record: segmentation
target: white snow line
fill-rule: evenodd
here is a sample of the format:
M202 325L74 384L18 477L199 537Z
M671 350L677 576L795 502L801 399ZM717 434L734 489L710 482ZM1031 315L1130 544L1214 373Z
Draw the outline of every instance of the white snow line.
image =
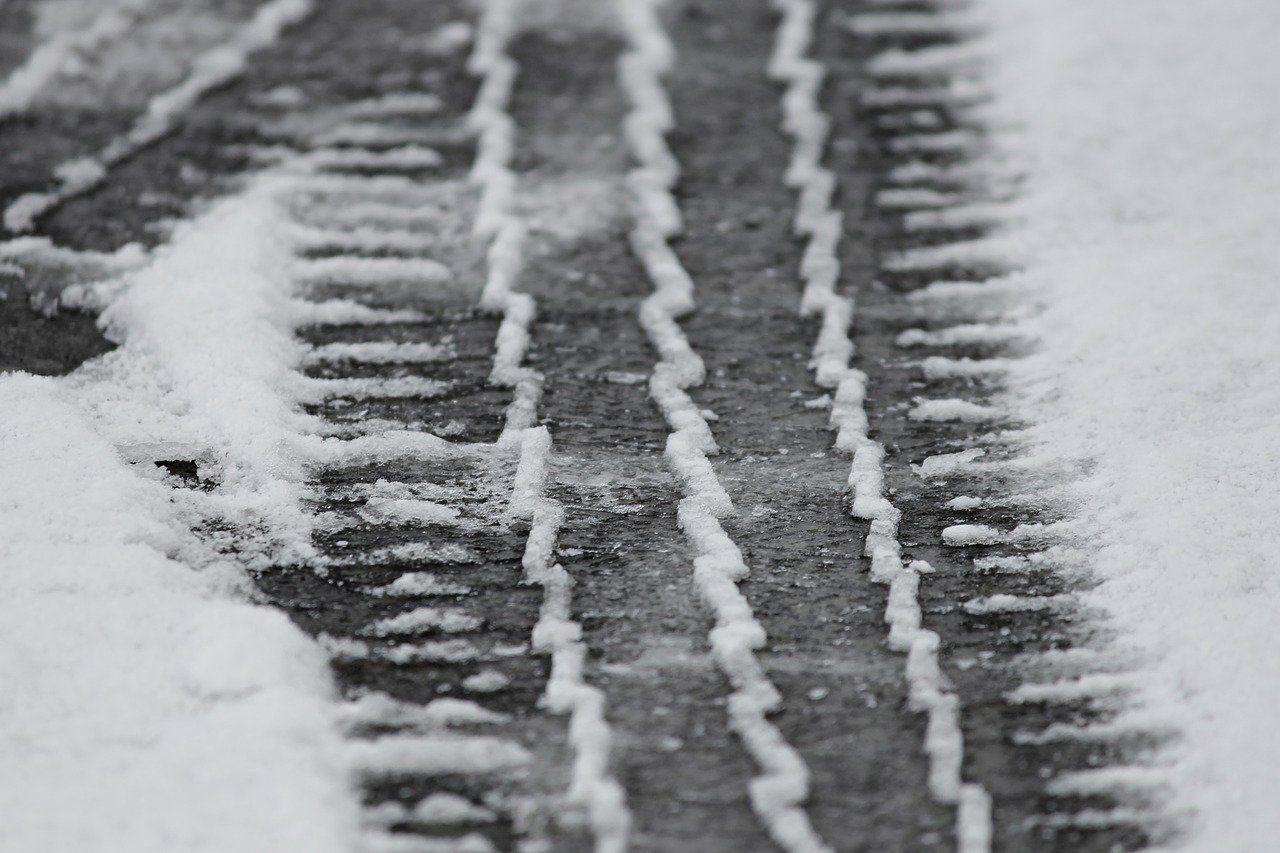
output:
M336 126L316 136L314 142L319 145L328 146L349 146L365 148L381 147L389 149L415 145L421 142L426 134L419 128L386 124L375 122L347 122Z
M172 131L186 112L208 92L229 82L243 72L250 54L274 43L285 28L301 21L313 11L314 0L270 0L225 43L211 49L195 59L190 73L182 82L152 97L143 114L124 135L117 137L96 155L63 163L54 171L60 181L56 188L47 192L25 194L9 204L4 213L4 226L13 232L30 231L36 219L67 201L100 185L113 167Z
M1020 730L1013 733L1012 738L1013 742L1020 745L1043 745L1059 743L1108 743L1128 738L1146 740L1171 737L1177 732L1176 722L1168 713L1147 710L1124 713L1113 720L1082 725L1057 722L1037 731Z
M503 319L498 332L491 383L514 389L514 399L508 408L500 444L522 443L521 432L534 426L543 380L537 371L521 366L529 343L529 329L537 310L533 297L514 289L523 267L524 222L512 211L518 178L510 168L516 127L506 110L519 68L505 50L516 26L514 0L486 0L468 69L481 78L481 85L466 122L478 135L476 156L469 178L480 187L480 198L473 230L478 237L489 241L486 256L486 279L480 299L481 307L501 313Z
M442 99L437 94L414 92L399 92L353 103L344 110L345 114L352 118L383 118L391 116L408 116L422 117L437 115L444 106Z
M911 409L908 416L911 420L925 422L947 422L986 423L999 420L1004 416L1004 412L996 407L978 404L962 399L951 398L926 400L920 402Z
M962 203L963 197L955 193L943 192L928 188L902 188L882 190L875 196L874 202L877 207L892 210L915 210L944 208Z
M1037 290L1037 286L1020 273L1013 273L1008 275L983 281L937 281L907 294L906 300L918 306L926 307L934 303L953 303L949 308L969 302L988 300L1008 300L1023 298Z
M291 302L290 311L296 326L383 325L422 322L428 318L421 312L409 309L381 309L369 307L352 300L338 299L316 302L300 299Z
M1024 684L1006 694L1006 700L1015 704L1044 703L1071 703L1086 700L1121 697L1137 691L1141 686L1140 677L1131 672L1112 673L1088 673L1078 677L1049 682Z
M1073 521L1062 521L1046 523L1023 523L1006 532L985 524L959 524L946 527L942 532L942 539L945 544L955 546L984 545L1006 543L1018 544L1068 542L1080 532L1080 523Z
M355 770L368 778L393 778L405 776L456 774L481 775L511 771L528 766L532 757L525 748L512 741L490 736L435 733L432 734L389 735L373 740L354 740L347 745L348 758Z
M473 591L471 587L448 580L443 580L434 574L426 572L409 572L399 576L395 581L384 586L370 588L368 592L373 595L387 597L395 597L418 598L438 596L457 596L469 594Z
M321 230L346 229L357 230L364 229L394 229L406 231L422 226L425 221L443 217L443 211L438 209L438 200L421 199L420 203L410 206L391 203L384 199L364 200L348 198L337 208L319 210L303 208L294 214Z
M587 808L598 853L620 853L627 849L631 822L623 788L611 775L608 767L613 735L605 716L605 697L602 691L586 683L582 675L587 649L581 639L582 627L572 619L570 603L573 579L554 558L555 545L564 512L560 503L544 495L546 470L551 451L550 432L543 426L522 431L521 457L512 502L511 515L532 522L522 562L526 582L540 584L545 594L532 638L534 648L552 655L551 671L545 694L546 705L552 712L570 714L570 738L575 754L568 800Z
M858 36L871 37L909 36L914 37L948 37L969 36L981 31L978 18L957 12L869 12L849 16L846 20L847 29Z
M476 157L470 179L482 188L473 232L489 242L486 258L487 274L480 307L502 312L490 382L515 390L498 446L519 444L520 454L509 510L510 515L532 523L522 562L526 580L543 587L544 597L532 640L535 649L551 654L551 669L544 697L550 711L569 715L569 738L575 754L567 801L586 810L597 853L623 853L628 847L632 821L624 790L608 768L613 735L605 714L604 692L586 683L583 672L586 650L580 625L571 617L572 576L554 559L555 544L564 514L561 504L545 495L546 471L552 450L551 432L535 425L543 378L536 370L523 366L536 305L532 296L514 290L523 265L524 224L512 210L517 180L510 167L516 126L506 110L519 66L505 51L517 25L515 0L485 0L468 69L482 80L467 122L478 134Z
M402 644L385 647L376 646L361 640L320 635L316 640L334 660L380 660L402 665L420 662L442 662L453 663L477 661L487 659L487 655L471 641L460 639L434 640L413 644Z
M360 631L360 635L379 638L420 635L426 633L467 633L477 630L483 623L481 619L458 608L445 608L430 606L421 606L395 616L378 620Z
M684 390L704 380L704 364L690 346L676 319L693 308L693 283L666 241L682 228L679 208L671 192L680 171L664 136L673 126L672 111L660 77L674 63L673 49L657 13L661 0L621 0L617 7L629 48L619 60L619 79L632 107L624 120L624 133L637 166L627 177L633 196L634 226L630 235L632 248L655 287L640 309L640 322L659 357L650 379L649 392L670 426L665 456L684 484L685 497L679 503L679 524L695 550L694 578L699 593L717 618L709 637L714 657L734 689L728 700L729 722L762 772L748 784L752 807L772 838L786 851L814 853L831 849L814 830L802 805L809 795L809 771L801 757L766 716L777 708L781 698L754 655L766 642L766 634L735 582L749 572L740 552L719 522L734 509L706 457L718 450L705 419Z
M380 826L385 828L395 824L412 823L434 826L447 826L494 823L497 818L492 810L475 804L467 798L444 792L438 792L426 796L411 808L397 801L387 801L366 809L363 818L367 826Z
M405 144L389 149L343 148L329 148L317 150L305 155L305 159L319 168L332 169L360 169L374 171L408 170L413 171L436 168L443 164L443 158L436 150L416 144Z
M997 227L1007 222L1011 214L1010 205L990 202L975 202L946 209L914 211L905 215L903 221L904 230L915 232L939 231L980 228L985 229Z
M986 450L979 448L972 448L962 451L943 454L938 454L927 457L918 465L911 466L918 475L926 479L949 476L957 472L968 471L975 461L986 455Z
M871 522L864 553L872 558L872 579L891 584L886 613L891 648L907 653L906 673L911 709L928 714L925 748L930 762L929 785L932 796L939 802L956 805L957 848L965 853L985 853L991 848L991 798L981 786L962 781L963 742L957 697L948 691L937 659L938 635L923 628L918 592L920 574L933 569L921 560L904 567L896 531L901 512L884 495L883 447L868 436L864 405L866 376L847 364L855 349L848 333L854 317L854 301L835 292L839 268L837 250L841 229L840 214L829 207L834 176L820 164L829 123L817 100L824 68L807 56L818 6L811 0L773 0L773 6L782 14L768 70L771 77L787 84L782 100L784 130L794 139L794 150L785 180L800 192L795 230L809 240L800 271L805 285L800 307L801 314L819 314L823 322L811 362L818 385L837 390L830 425L837 433L837 448L854 454L849 480L854 492L853 514Z
M331 284L365 287L374 287L396 283L439 284L452 280L452 271L443 263L427 258L371 257L345 255L329 257L300 259L294 262L295 277L303 287Z
M937 330L909 329L899 334L895 341L896 345L905 348L922 346L935 347L978 345L1002 345L1025 342L1034 338L1036 333L1027 323L978 323L953 326Z
M1068 595L1048 596L1023 596L1008 594L994 594L994 595L969 599L963 602L961 607L964 612L971 615L999 615L1017 613L1029 613L1059 610L1068 605L1077 601L1076 597Z
M447 360L455 356L455 348L449 341L438 344L424 343L405 343L376 341L357 343L333 343L317 346L308 352L305 358L306 364L328 364L346 362L365 364L420 364Z
M1131 765L1103 767L1065 773L1049 781L1045 789L1048 794L1056 796L1081 796L1106 795L1124 798L1133 797L1149 797L1167 792L1170 786L1168 766Z
M354 228L326 228L302 225L295 225L293 238L298 249L331 249L352 252L372 253L382 251L391 251L413 253L428 251L439 246L438 235L409 230L376 228L361 226Z
M886 258L883 265L886 270L897 272L933 272L955 267L986 267L1004 268L1016 266L1018 258L1016 242L1000 237L984 237L972 240L950 243L934 247L910 249Z
M431 700L425 705L397 700L384 693L372 691L337 707L337 721L344 729L351 731L371 727L410 729L445 729L455 726L470 726L506 723L511 719L508 715L490 710L472 701L453 698L440 698Z
M417 376L385 377L300 378L301 397L316 402L335 399L365 400L376 399L430 398L439 396L452 387L452 382Z
M464 690L475 693L493 693L503 690L510 684L510 680L506 675L495 669L485 669L463 679L462 686Z
M460 458L487 454L493 450L493 445L452 443L443 438L426 432L404 429L393 429L349 439L327 438L318 440L306 448L312 466L327 466L332 468L353 467L398 459Z
M1123 807L1109 809L1084 809L1077 812L1041 815L1027 819L1027 826L1038 828L1091 830L1115 828L1129 826L1150 826L1164 817L1156 811Z
M140 19L153 0L121 0L101 11L84 28L59 33L37 47L22 65L13 70L0 85L0 120L26 112L44 87L65 70L69 61L76 55L91 53L108 42L123 35Z

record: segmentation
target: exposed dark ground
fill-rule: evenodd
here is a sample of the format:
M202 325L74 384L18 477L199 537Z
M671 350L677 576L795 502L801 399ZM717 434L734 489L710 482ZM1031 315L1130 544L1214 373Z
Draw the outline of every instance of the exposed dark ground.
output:
M698 312L681 322L709 373L692 398L715 414L711 427L723 451L712 463L739 511L726 525L752 570L742 589L771 638L760 658L785 700L774 721L813 771L809 812L818 832L840 851L952 849L954 813L928 797L924 718L905 708L904 657L886 649L885 588L870 581L861 552L866 526L848 513L848 459L833 450L826 410L804 405L822 394L807 364L817 325L798 316L800 243L790 233L795 194L781 182L791 142L778 128L780 91L763 73L777 21L764 2L690 0L671 4L666 18L680 59L667 81L679 123L668 141L683 170L678 193L687 232L673 245L697 285ZM575 580L574 610L591 653L585 678L605 691L616 738L612 763L636 817L633 849L651 851L774 850L749 808L746 785L756 768L726 724L727 684L707 652L710 617L692 586L692 556L674 520L679 490L661 454L668 430L644 384L656 360L635 317L650 286L626 246L624 100L615 80L618 36L585 19L568 28L522 34L509 49L522 68L510 111L517 124L521 212L532 227L522 287L539 301L528 362L546 376L540 416L556 443L549 493L567 508L558 557ZM995 797L996 849L1004 851L1108 851L1140 848L1146 840L1136 828L1066 829L1037 824L1040 817L1112 804L1050 797L1045 783L1059 772L1110 762L1134 745L1110 743L1022 745L1014 734L1097 717L1090 707L1009 704L1003 695L1021 682L1018 656L1086 641L1088 620L1068 610L972 616L958 605L995 592L1053 596L1080 582L1050 570L1016 574L977 571L971 558L997 552L992 546L958 549L941 545L941 528L961 521L999 525L1051 519L1023 510L948 510L945 501L960 494L995 496L1012 485L996 480L924 481L909 466L929 456L974 446L990 426L911 422L906 409L919 396L989 400L1000 388L971 382L929 383L893 338L923 321L903 293L928 281L885 274L880 259L918 241L870 201L896 160L887 145L907 119L860 106L867 57L889 43L859 40L833 24L821 26L816 52L830 70L822 103L835 122L828 163L838 174L846 227L841 288L857 297L856 365L869 375L872 435L889 449L888 489L904 514L900 537L910 558L928 560L936 570L920 587L927 626L943 636L942 663L962 702L967 781L983 784ZM451 830L482 833L500 850L534 838L558 852L591 847L580 818L558 808L571 757L564 722L539 706L549 662L525 651L543 593L520 582L525 527L499 522L515 458L498 452L467 462L398 462L315 472L316 509L352 519L364 501L354 490L382 479L434 488L477 524L472 528L357 522L318 534L317 547L339 567L279 566L255 576L263 595L311 634L353 638L372 621L418 603L368 593L408 571L431 573L470 590L429 600L482 618L480 629L457 635L482 650L478 660L406 663L338 659L333 672L346 695L376 690L419 705L442 696L469 698L513 718L495 730L532 751L534 767L511 777L421 776L370 781L366 799L408 803L443 789L495 807L498 823ZM437 28L475 15L467 3L322 2L315 16L256 57L241 80L207 97L175 133L121 165L100 189L67 204L39 223L36 234L75 249L103 251L164 240L167 222L238 186L255 165L243 146L284 143L306 149L341 105L391 91L433 92L444 99L442 112L416 126L446 165L415 177L455 202L460 234L469 226L475 192L464 184L474 147L456 132L476 90L460 51L425 49ZM421 365L328 365L311 373L327 377L422 375L451 383L432 399L333 401L314 408L333 428L353 430L372 417L475 444L495 441L511 391L488 383L498 319L473 309L483 273L478 245L453 233L441 235L436 257L455 269L454 289L358 297L372 305L422 309L424 323L300 329L309 343L372 341L454 343L456 359ZM108 109L92 116L45 111L0 123L0 204L46 184L53 164L97 149L129 120ZM27 307L22 281L0 274L0 368L61 375L110 347L86 314L43 315ZM0 10L0 76L30 47L22 2ZM427 540L438 548L431 558L374 559L378 549ZM469 689L463 682L483 671L501 672L507 683L496 691ZM303 93L298 107L270 106L264 96L286 85ZM824 11L828 24L859 5L845 0ZM964 120L939 107L937 127Z

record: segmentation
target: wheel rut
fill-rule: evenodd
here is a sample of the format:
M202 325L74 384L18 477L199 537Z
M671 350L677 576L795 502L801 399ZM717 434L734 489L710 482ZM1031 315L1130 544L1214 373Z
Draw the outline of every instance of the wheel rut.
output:
M646 385L655 358L635 317L650 285L627 247L624 177L629 164L619 127L627 107L614 79L622 44L611 16L595 32L577 33L557 43L530 38L512 46L525 71L525 83L513 99L512 114L526 131L515 160L528 168L521 176L533 240L522 284L540 303L529 360L546 376L543 418L557 441L549 491L565 508L559 559L575 580L574 592L590 656L586 679L604 690L614 731L613 765L635 811L632 850L750 850L765 844L745 797L751 765L727 728L723 702L728 688L704 647L709 616L691 600L691 558L676 521L679 489L662 456L668 428L649 400Z

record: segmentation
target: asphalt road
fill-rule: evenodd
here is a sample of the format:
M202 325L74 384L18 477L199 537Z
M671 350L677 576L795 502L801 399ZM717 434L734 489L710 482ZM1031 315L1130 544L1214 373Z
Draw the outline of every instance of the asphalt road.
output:
M335 435L355 436L390 427L433 433L474 451L444 461L386 458L314 471L318 561L254 572L262 595L335 650L334 675L348 698L380 692L418 707L442 698L465 698L501 715L466 730L522 746L528 759L514 770L370 773L364 790L371 816L404 839L483 838L497 850L591 850L591 820L563 800L575 752L564 720L542 701L551 661L530 646L545 591L523 579L521 561L530 527L507 507L520 454L500 441L513 389L490 380L500 316L477 305L486 273L485 243L471 232L478 187L467 176L478 151L465 122L480 80L466 69L471 3L329 2L252 58L243 75L203 97L171 133L115 166L100 186L41 217L32 233L82 253L162 244L173 221L236 189L266 162L334 150L381 151L410 140L439 152L439 165L331 167L352 179L344 188L299 195L292 211L299 226L417 235L412 247L315 242L306 257L432 257L452 270L449 284L375 288L336 275L311 294L422 313L415 321L301 327L308 344L429 344L439 352L428 360L317 359L304 369L317 379L436 379L436 390L399 396L370 385L312 405ZM692 0L669 4L662 16L678 58L664 80L676 121L666 140L681 170L675 193L685 224L671 246L695 284L697 310L679 321L707 376L688 392L720 446L710 465L737 508L722 524L751 571L738 586L769 640L756 656L782 700L769 719L811 772L805 811L817 833L839 851L955 849L955 807L930 795L925 716L909 708L905 656L887 647L886 586L872 581L862 549L868 524L850 514L849 457L834 449L827 404L808 364L819 323L798 313L803 242L791 233L797 195L783 180L793 142L780 126L782 87L765 74L779 17L764 1ZM748 797L757 762L728 723L729 682L707 645L713 617L694 586L694 552L676 520L682 485L662 453L670 430L647 387L657 358L637 318L652 285L629 245L627 99L616 72L626 41L607 8L569 1L542 5L506 47L520 69L506 110L515 124L515 210L529 228L519 289L538 305L524 362L542 375L536 417L554 443L545 492L565 509L555 555L574 581L571 607L587 651L583 679L603 692L614 737L610 765L633 814L632 850L762 851L775 849ZM942 674L960 703L965 778L993 796L994 849L1005 851L1137 850L1150 840L1143 828L1105 816L1124 800L1054 787L1066 773L1130 760L1156 745L1149 737L1077 738L1040 735L1106 719L1107 703L1087 696L1011 701L1018 686L1097 671L1068 653L1100 641L1068 596L1088 575L1051 557L1013 569L977 559L1042 554L1052 536L960 547L944 544L943 528L960 523L1011 527L1059 520L1052 502L1024 496L1037 485L1016 469L1015 423L918 420L910 414L925 397L999 405L999 377L929 378L920 358L1018 356L1017 343L902 347L903 331L953 327L974 308L910 297L932 281L980 281L989 269L945 265L922 272L894 272L886 261L904 250L982 236L981 227L908 229L905 208L876 204L880 193L909 186L982 202L990 191L943 177L903 179L903 165L964 166L965 148L913 149L919 133L982 132L955 103L869 102L866 93L892 86L923 93L939 80L872 78L867 63L882 49L952 42L954 34L858 36L842 24L859 4L842 0L821 7L811 54L828 69L820 101L833 123L826 155L844 222L839 290L856 300L854 366L866 372L870 436L885 446L886 491L903 514L898 535L906 558L930 563L919 592L925 626L939 633ZM0 122L0 207L51 184L56 164L99 151L136 116L143 91L130 96L49 100ZM32 260L23 279L0 274L0 368L62 374L111 347L83 312L45 316L27 306L31 289L53 292L92 273L83 257L63 264ZM436 94L440 108L366 120L387 132L380 141L341 137L350 106L393 93ZM0 78L35 47L33 0L0 9ZM493 814L446 825L385 816L440 791L458 795ZM379 638L369 626L425 604L466 619ZM452 509L446 520L398 517L375 509L392 492ZM921 477L912 464L974 447L995 463ZM1050 605L1016 611L973 604L997 595L1027 596ZM433 579L414 596L387 595L385 587L408 575ZM376 181L393 173L420 189L410 201ZM161 3L170 25L202 10ZM983 498L977 507L947 506L961 494ZM161 70L135 85L161 86ZM374 738L381 722L352 733Z

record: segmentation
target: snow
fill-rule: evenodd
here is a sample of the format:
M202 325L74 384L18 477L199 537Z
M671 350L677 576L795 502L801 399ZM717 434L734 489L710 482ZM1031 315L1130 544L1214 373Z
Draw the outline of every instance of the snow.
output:
M486 275L479 306L502 314L489 382L514 389L498 445L519 447L519 456L507 514L531 524L522 560L525 582L542 586L544 597L532 635L533 648L552 657L543 701L551 712L569 715L569 740L573 750L573 764L567 801L585 810L600 853L620 853L627 848L632 818L623 787L611 776L610 759L613 734L605 715L605 694L584 680L586 652L581 627L571 616L572 577L553 557L565 510L556 500L545 495L546 476L552 453L552 437L547 427L535 426L544 377L523 364L537 307L533 297L515 289L523 267L524 221L513 212L518 180L510 167L516 126L507 109L518 66L506 50L518 24L512 0L487 0L480 18L467 68L482 80L467 122L477 134L477 152L469 179L481 189L473 233L487 242Z
M943 540L946 544L956 546L966 546L998 543L1005 540L1004 534L989 525L977 524L958 524L945 527L942 533Z
M974 360L969 358L955 359L938 356L925 358L921 365L922 371L926 378L932 380L959 378L973 378L1004 374L1012 366L1010 360L1001 358Z
M295 261L296 273L305 284L314 285L334 283L355 287L368 287L400 282L408 282L418 285L432 285L447 282L452 278L452 273L448 267L437 261L427 258L399 258L383 257L377 258L350 256L334 256L322 258L311 258Z
M169 133L192 107L209 92L235 79L244 69L251 54L274 43L286 28L306 18L313 10L312 0L270 0L257 9L252 18L239 27L228 41L211 48L193 59L188 76L176 85L154 95L127 133L114 139L93 157L70 160L55 169L60 185L47 192L27 193L10 203L3 215L4 225L13 232L30 231L36 219L64 202L96 187L105 177L109 169ZM93 26L83 33L71 35L67 49L73 49L76 38L98 39ZM14 108L22 109L29 97L20 95L14 99ZM107 24L108 28L124 29L125 21L119 25ZM110 17L104 16L94 26L99 26ZM121 2L126 7L138 4Z
M369 726L438 729L456 726L498 724L509 721L508 716L486 709L472 701L449 698L434 699L424 705L397 700L383 693L371 692L343 704L339 710L340 719L348 731Z
M367 777L378 778L463 773L468 775L497 773L519 769L529 764L532 758L528 750L515 742L488 735L463 735L441 732L428 734L404 734L386 735L374 740L356 740L345 745L351 765Z
M202 477L217 482L221 488L204 498L191 494L203 513L273 532L252 544L263 553L310 554L309 523L300 509L308 451L302 437L312 422L296 410L296 401L306 393L306 384L294 371L302 349L293 339L289 244L280 238L275 180L269 177L241 195L220 202L203 215L178 228L171 243L159 250L151 263L126 277L127 289L104 310L101 320L110 334L125 344L68 378L99 432L119 447L167 447L168 458L194 459Z
M937 454L927 457L918 465L912 465L913 469L922 477L927 479L947 476L970 469L976 461L985 455L985 450L978 448L972 448L967 450L943 454Z
M1280 107L1273 94L1280 71L1280 5L1252 0L1041 0L979 0L977 10L989 23L995 124L1016 129L997 138L1027 163L1027 180L1011 230L1023 247L1027 273L1045 285L1046 310L1039 325L1041 356L1015 378L1024 409L1039 420L1032 433L1047 453L1092 459L1082 511L1096 549L1090 561L1102 584L1084 600L1109 612L1125 639L1164 661L1144 682L1138 704L1154 702L1162 683L1175 686L1182 739L1170 757L1174 763L1148 772L1173 790L1175 809L1193 815L1182 849L1219 852L1267 849L1280 832L1273 790L1280 746L1273 710L1280 705L1280 579L1276 519L1280 508L1280 307L1277 197L1280 193Z
M736 583L749 573L740 551L719 522L735 510L707 457L719 451L705 416L685 390L703 382L706 369L677 321L695 308L694 283L668 242L682 230L682 218L674 190L680 168L665 139L675 123L661 77L675 62L674 50L658 13L659 0L618 4L628 49L618 63L619 79L631 107L624 121L624 133L636 166L627 175L632 197L631 247L654 288L641 306L639 320L658 356L649 384L650 396L662 411L670 429L665 456L682 483L684 494L678 509L678 521L694 551L695 590L716 618L709 636L713 656L734 689L727 699L730 725L761 772L747 783L752 808L779 847L797 853L819 853L830 849L816 833L803 806L809 791L809 772L802 758L767 717L782 700L754 653L766 644L766 634Z
M971 615L985 615L1027 612L1039 612L1061 606L1062 600L1054 597L1042 596L1021 596L1006 594L998 594L990 596L971 599L962 603L962 610Z
M377 621L361 631L363 636L384 637L399 635L409 635L433 632L458 633L474 631L483 623L480 619L460 609L423 606L394 617L390 617Z
M338 399L355 399L430 398L440 396L453 386L451 382L416 376L394 377L304 378L298 382L299 390L295 396L309 402Z
M103 43L121 36L146 12L153 0L118 0L100 11L82 27L58 30L49 35L31 54L23 64L11 72L7 78L0 82L0 120L22 114L29 109L42 89L74 63L79 54L90 54Z
M0 811L0 847L7 850L76 851L344 851L352 848L357 817L331 707L326 659L281 613L242 602L238 570L216 561L195 572L180 560L194 547L166 486L123 462L65 381L13 375L0 378L0 478L10 485L0 503L0 562L5 588L0 613L8 638L0 649L0 676L8 687L0 709Z
M423 343L373 342L351 343L337 342L315 347L306 356L308 362L315 363L348 361L365 364L415 364L449 360L457 354L452 342L443 342L439 344Z
M400 823L418 823L435 826L446 826L481 823L491 823L496 820L496 815L489 809L475 804L461 796L441 792L428 795L411 808L393 800L385 802L365 810L365 818L367 822L389 825Z
M397 169L413 171L436 167L443 163L443 157L435 150L412 143L385 150L353 149L323 149L308 156L307 160L315 165L330 168L342 168L355 170L386 171Z
M991 848L991 798L982 786L962 781L963 745L958 697L949 690L938 663L938 635L922 627L922 614L918 598L920 575L932 572L930 564L918 560L904 567L897 535L900 512L885 494L882 445L870 438L865 406L867 376L849 365L854 349L849 330L856 314L853 300L837 292L842 216L832 208L837 177L821 164L830 122L818 105L817 95L826 70L822 65L806 58L818 9L810 0L776 0L775 7L782 14L768 68L770 76L787 84L782 98L783 128L795 142L784 181L799 192L793 230L809 239L799 269L804 284L800 314L821 313L822 323L810 363L819 386L836 389L829 422L836 434L835 449L854 455L848 480L854 494L853 515L871 522L863 551L871 560L871 580L891 584L885 613L890 648L907 654L906 670L911 710L928 715L924 748L929 757L929 787L935 801L955 805L957 848L963 853L984 853ZM913 20L920 16L885 14L859 17L879 22ZM915 203L909 194L896 202Z
M496 670L486 669L464 679L462 685L465 690L477 693L488 693L497 692L505 688L510 682L507 676Z
M388 596L418 597L464 595L471 591L469 587L452 581L442 580L435 575L424 572L408 572L397 577L395 581L380 589L380 594Z
M963 399L951 398L921 401L911 409L908 415L912 420L932 422L951 422L982 423L999 419L1002 414L1000 409L990 406L974 403Z

